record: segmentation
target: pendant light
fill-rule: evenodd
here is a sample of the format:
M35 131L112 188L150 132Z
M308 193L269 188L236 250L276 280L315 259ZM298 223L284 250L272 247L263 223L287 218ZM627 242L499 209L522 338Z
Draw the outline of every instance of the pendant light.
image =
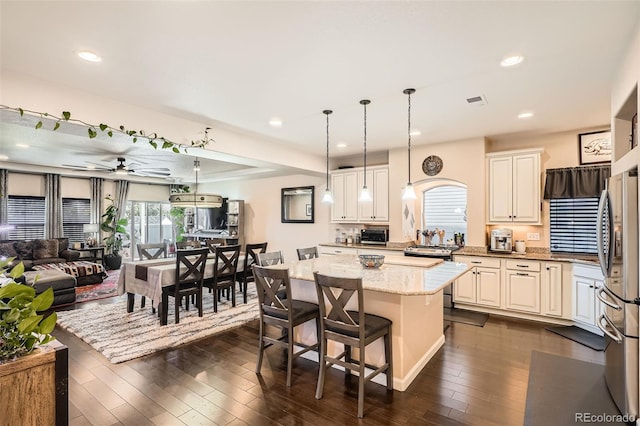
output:
M332 110L324 110L323 112L326 116L326 189L322 201L324 203L330 204L333 203L333 197L330 189L329 178L329 116L332 112Z
M416 193L411 181L411 94L415 93L415 89L409 88L403 91L404 94L408 95L408 182L404 189L402 199L405 200L409 200L416 199Z
M366 109L368 104L370 104L370 100L360 100L360 104L364 106L364 171L364 175L363 186L359 198L359 202L368 202L372 201L372 199L369 190L368 190L366 178L367 178L366 167L367 163L366 158L366 153L367 131L367 116Z

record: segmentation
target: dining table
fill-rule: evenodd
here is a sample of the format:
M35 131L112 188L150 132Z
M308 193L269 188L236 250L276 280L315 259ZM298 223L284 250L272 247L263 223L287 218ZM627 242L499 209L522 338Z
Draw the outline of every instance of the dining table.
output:
M127 312L132 312L133 310L135 295L140 295L151 299L153 308L158 308L162 299L162 287L173 285L175 281L176 259L165 258L123 262L118 282L118 295L127 294ZM214 274L215 254L210 253L207 258L204 275L205 279L212 278ZM241 253L238 260L237 273L243 272L244 253Z

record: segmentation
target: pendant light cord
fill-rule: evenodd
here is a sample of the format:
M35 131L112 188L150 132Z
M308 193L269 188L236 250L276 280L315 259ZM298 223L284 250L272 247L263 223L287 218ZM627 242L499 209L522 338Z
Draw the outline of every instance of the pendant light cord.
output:
M367 152L366 148L367 142L367 105L371 102L368 100L361 100L360 102L364 107L364 170L363 168L364 173L363 188L366 188L366 176L367 156Z
M329 114L331 114L331 110L324 110L326 111L322 111L326 114L326 188L327 192L330 189L329 184Z
M409 92L408 95L408 182L411 183L411 92Z

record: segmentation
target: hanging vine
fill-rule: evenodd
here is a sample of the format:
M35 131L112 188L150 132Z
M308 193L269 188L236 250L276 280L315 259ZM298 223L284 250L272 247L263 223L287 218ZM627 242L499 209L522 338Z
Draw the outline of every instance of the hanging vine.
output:
M147 133L143 130L131 130L122 125L115 127L102 123L95 125L76 118L71 118L71 113L68 111L64 111L58 116L44 112L28 110L18 107L13 107L0 105L1 110L13 111L17 113L22 117L26 114L39 117L38 122L34 125L35 129L42 129L45 119L49 119L54 120L53 132L58 130L63 122L79 124L87 127L87 136L91 139L96 138L99 133L112 137L116 134L122 134L130 137L133 143L137 143L140 140L145 140L155 149L171 150L176 153L180 153L181 149L186 151L187 147L199 148L203 148L210 142L215 142L208 134L210 127L205 127L203 139L191 141L190 146L179 144L163 137L154 132L152 133Z

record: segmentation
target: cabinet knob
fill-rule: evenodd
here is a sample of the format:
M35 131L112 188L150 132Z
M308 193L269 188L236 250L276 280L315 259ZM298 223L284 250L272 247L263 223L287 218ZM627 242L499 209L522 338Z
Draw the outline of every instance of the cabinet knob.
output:
M589 288L595 288L594 285L589 285Z
M546 270L550 270L550 267L546 267Z

